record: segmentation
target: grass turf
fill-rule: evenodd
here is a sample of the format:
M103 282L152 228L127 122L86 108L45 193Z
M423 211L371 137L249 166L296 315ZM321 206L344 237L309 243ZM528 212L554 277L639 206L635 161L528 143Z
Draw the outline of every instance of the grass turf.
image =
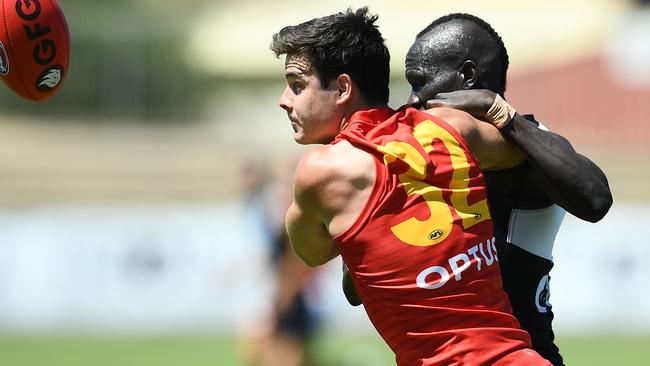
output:
M221 366L240 365L237 359L236 343L233 338L213 336L137 338L63 338L55 337L21 338L0 336L0 364L15 366L137 366L205 366ZM582 337L562 337L558 341L567 365L572 366L623 365L630 366L650 364L650 337L620 337L604 338ZM350 336L334 336L322 335L311 345L312 365L317 366L371 365L375 366L394 365L393 357L386 347L378 338L371 336L356 337Z

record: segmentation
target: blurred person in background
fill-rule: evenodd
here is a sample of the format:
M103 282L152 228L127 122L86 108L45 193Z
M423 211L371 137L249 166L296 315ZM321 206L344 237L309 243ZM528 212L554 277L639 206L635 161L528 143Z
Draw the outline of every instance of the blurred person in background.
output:
M270 269L273 276L272 280L273 294L265 314L259 314L262 319L255 323L247 336L248 340L243 356L245 364L253 366L303 366L308 364L307 347L318 326L318 312L311 304L316 291L314 287L316 270L308 267L292 252L284 224L284 215L292 200L292 179L297 161L293 159L283 160L275 171L268 175L266 164L250 159L241 165L242 187L247 187L248 193L247 203L256 223L261 229L268 248Z
M497 171L488 169L484 171L488 189L488 197L494 224L497 249L504 289L508 293L515 315L525 330L531 335L533 348L555 365L562 365L563 361L555 342L552 328L553 313L549 298L549 273L553 266L552 251L555 239L566 210L577 217L590 222L596 222L603 218L612 204L612 197L605 174L589 159L576 152L566 139L548 130L530 115L521 115L517 113L509 124L500 129L503 136L516 145L525 153L527 159L513 168ZM454 13L437 19L418 34L406 57L406 77L413 90L408 103L422 107L448 107L462 109L483 120L494 122L490 110L496 99L505 95L508 54L500 37L488 23L473 15ZM344 272L344 289L350 304L359 305L349 273Z
M304 155L297 168L294 181L294 201L286 214L287 230L296 254L310 266L319 266L340 255L348 266L368 316L379 333L395 353L397 365L456 365L460 364L527 365L550 365L530 348L530 338L512 315L507 296L502 289L484 182L479 167L506 168L520 163L524 157L505 140L495 127L475 120L469 114L449 108L439 108L425 112L407 106L396 111L388 108L389 53L368 9L362 8L315 19L295 26L288 26L273 36L272 49L276 55L286 55L285 68L286 87L278 103L287 113L294 131L294 140L300 144L323 144Z

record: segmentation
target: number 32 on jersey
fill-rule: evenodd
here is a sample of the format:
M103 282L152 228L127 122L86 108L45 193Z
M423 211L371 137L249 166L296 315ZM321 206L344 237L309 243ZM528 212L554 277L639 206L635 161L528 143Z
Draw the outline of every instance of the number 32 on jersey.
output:
M383 146L377 146L378 150L384 154L384 165L400 160L409 165L408 171L399 175L399 179L405 189L408 196L418 195L423 198L430 211L430 215L428 219L421 221L413 217L393 226L391 230L397 238L407 244L417 246L429 246L439 244L448 237L452 230L454 218L453 209L462 220L463 229L466 229L491 218L486 198L472 204L468 204L469 186L469 172L470 166L465 152L456 138L445 129L430 120L426 120L417 125L414 129L413 135L426 154L430 154L434 149L433 142L435 138L443 144L450 154L451 165L453 170L451 179L446 187L438 187L428 184L425 180L427 173L427 160L416 147L407 142L397 141L392 141ZM443 190L451 190L448 203L443 196Z

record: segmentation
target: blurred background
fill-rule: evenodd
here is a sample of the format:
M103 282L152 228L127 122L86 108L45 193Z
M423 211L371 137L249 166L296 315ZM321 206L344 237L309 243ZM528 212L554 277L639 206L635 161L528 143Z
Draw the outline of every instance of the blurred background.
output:
M404 79L403 58L416 33L436 18L451 12L469 12L486 20L501 34L511 57L507 98L520 112L533 113L540 122L569 138L577 149L601 166L609 178L615 202L607 218L593 225L567 215L556 243L551 283L557 341L568 365L646 365L650 363L650 298L648 291L650 240L643 229L650 220L650 1L596 0L496 1L330 1L312 5L304 1L202 0L60 0L73 36L70 72L59 93L45 103L24 102L2 86L0 92L0 365L255 365L267 349L282 350L279 365L341 365L392 365L394 360L369 323L363 309L348 307L340 289L340 259L316 272L304 270L289 257L281 227L290 187L293 164L304 150L295 145L286 115L275 103L284 87L283 62L269 51L271 35L284 26L365 4L380 17L378 23L392 54L391 106L397 107L407 100L409 89ZM271 336L278 322L301 341ZM277 314L295 307L298 320L278 318Z

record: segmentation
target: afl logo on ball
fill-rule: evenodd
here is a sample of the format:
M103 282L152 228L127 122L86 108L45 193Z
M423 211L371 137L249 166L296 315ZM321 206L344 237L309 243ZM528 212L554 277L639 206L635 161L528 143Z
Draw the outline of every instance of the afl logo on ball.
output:
M9 66L8 57L4 46L2 42L0 42L0 75L5 76L9 73Z
M61 81L64 71L62 65L52 65L44 70L39 76L36 81L36 85L37 89L43 92L49 91L57 87Z

